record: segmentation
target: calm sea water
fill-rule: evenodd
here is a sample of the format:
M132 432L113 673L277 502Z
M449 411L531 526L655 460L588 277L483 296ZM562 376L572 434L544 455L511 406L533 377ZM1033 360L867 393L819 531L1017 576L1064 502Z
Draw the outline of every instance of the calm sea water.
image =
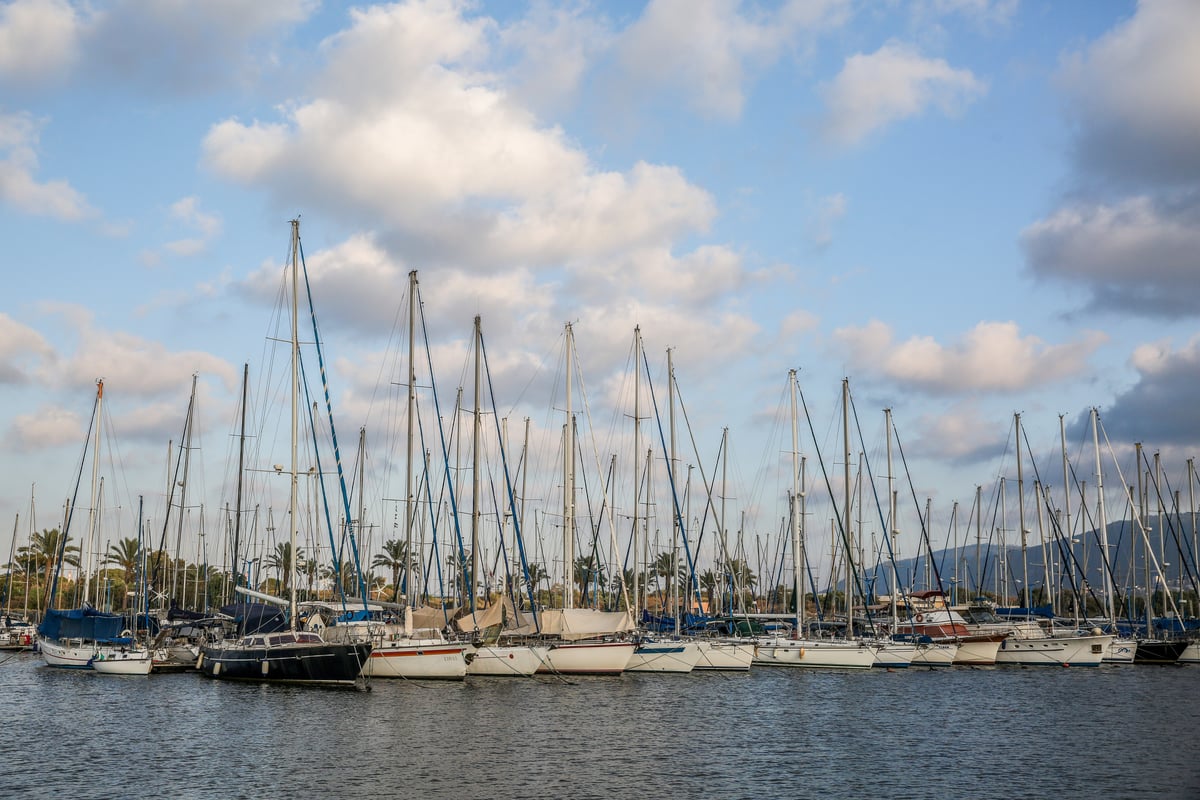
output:
M635 675L607 678L470 679L459 684L374 680L370 693L228 683L189 674L122 677L49 669L34 655L0 654L0 691L5 723L0 735L0 797L193 798L243 797L482 798L1060 798L1200 798L1200 667L1107 667L1099 669L975 669L839 672L757 668L749 674Z

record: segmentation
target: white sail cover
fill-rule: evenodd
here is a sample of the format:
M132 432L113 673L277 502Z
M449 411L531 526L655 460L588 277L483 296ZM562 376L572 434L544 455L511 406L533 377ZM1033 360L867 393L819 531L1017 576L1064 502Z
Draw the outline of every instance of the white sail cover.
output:
M565 640L571 641L598 637L632 630L634 627L632 618L628 612L604 612L588 609L547 609L539 613L540 630L541 634L557 636Z

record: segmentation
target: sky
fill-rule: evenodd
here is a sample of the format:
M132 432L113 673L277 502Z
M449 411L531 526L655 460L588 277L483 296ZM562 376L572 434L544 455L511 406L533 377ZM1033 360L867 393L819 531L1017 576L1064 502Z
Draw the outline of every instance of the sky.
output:
M515 451L528 417L542 469L551 473L564 410L564 329L571 322L577 357L576 412L586 408L593 493L614 453L629 475L631 343L639 327L658 405L666 404L666 353L670 349L689 451L678 459L722 484L731 526L767 540L785 514L792 459L787 372L796 369L807 415L799 423L810 497L841 493L842 379L848 379L856 417L852 469L884 475L884 408L890 408L905 467L895 466L904 514L928 504L935 541L947 535L953 508L1016 478L1014 415L1018 415L1041 481L1062 493L1062 450L1088 485L1097 481L1088 409L1099 408L1108 486L1136 482L1132 445L1141 441L1187 498L1186 464L1200 444L1200 280L1200 5L1189 0L1068 2L1018 0L529 2L407 2L367 6L299 0L183 2L8 0L0 3L0 224L5 280L0 320L0 508L18 534L56 525L77 481L97 380L104 378L112 505L131 519L139 495L162 521L169 445L179 448L193 375L197 380L188 507L208 507L210 532L231 496L243 364L251 365L251 393L264 391L279 325L292 219L298 219L345 461L366 429L369 504L384 539L403 483L403 411L410 271L417 271L435 376L421 381L424 406L436 384L443 417L461 386L471 405L473 318L479 314L497 406ZM643 446L667 450L643 404ZM555 489L550 478L536 493L552 516ZM258 452L267 469L284 456Z

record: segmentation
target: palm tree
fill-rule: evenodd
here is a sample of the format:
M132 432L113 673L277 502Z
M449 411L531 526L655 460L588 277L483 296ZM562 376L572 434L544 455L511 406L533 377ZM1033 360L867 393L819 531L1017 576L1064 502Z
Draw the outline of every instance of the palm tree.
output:
M398 540L389 540L384 543L382 548L383 552L375 555L371 567L390 569L392 578L391 584L393 588L392 597L393 602L398 601L399 593L399 578L402 570L408 575L411 570L412 563L408 555L408 547L406 542Z
M56 528L32 533L29 544L19 549L17 561L41 572L43 585L48 585L52 574L57 566L60 548L62 552L62 562L69 566L80 566L79 547L68 542L64 545L63 534Z
M576 559L573 566L573 572L574 584L579 585L581 601L586 595L595 580L600 586L604 584L603 567L597 564L597 559L593 553Z
M748 600L753 598L757 585L757 578L744 560L732 559L728 564L726 572L731 577L735 596L740 598L744 608Z
M713 613L715 604L714 601L716 590L720 582L716 573L711 569L705 571L698 576L698 581L706 596L709 613Z
M124 582L128 587L133 581L141 558L141 549L137 538L125 538L110 546L109 550L104 559L106 563L113 564L122 569Z
M548 583L550 576L547 570L540 563L534 562L528 565L524 582L535 597L537 596L539 584Z
M275 551L268 557L267 564L269 568L277 569L280 579L280 592L285 592L289 590L291 578L294 568L292 556L292 548L290 542L285 542L277 545ZM300 568L304 563L304 554L302 548L297 548L295 565Z

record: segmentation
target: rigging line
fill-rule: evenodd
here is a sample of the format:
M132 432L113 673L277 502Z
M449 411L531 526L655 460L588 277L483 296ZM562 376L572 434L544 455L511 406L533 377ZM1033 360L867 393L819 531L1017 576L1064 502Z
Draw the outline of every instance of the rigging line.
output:
M71 522L73 518L88 452L97 418L96 413L102 391L102 382L97 393L87 431L73 495L67 510L62 531L56 548L54 569L52 575L52 579L43 614L52 608L56 599L59 577L64 561Z
M816 444L815 432L804 394L797 379L797 389L817 455L818 461L831 503L835 512L834 517L846 556L850 560L851 572L855 585L860 597L865 597L865 587L862 583L858 570L853 566L853 549L849 537L850 532L845 529L842 517L844 510L839 510L838 506L820 448ZM850 623L850 606L848 602L848 628ZM851 587L847 586L846 590L848 599Z
M353 520L333 414L327 373L309 278L297 227L296 238L296 246L299 250L299 258L305 283L306 297L309 309L318 361L320 379L323 391L340 492L343 503L347 528L364 611L367 609L367 592L360 562L353 524ZM317 446L316 430L310 414L310 426L313 430L314 454L319 464L319 450ZM324 485L323 475L317 467L323 491ZM303 360L300 359L301 371L304 371ZM332 524L328 522L331 536L332 542ZM345 597L343 592L343 609L345 612ZM308 387L306 382L305 391L308 395ZM360 527L365 521L359 520ZM329 513L326 507L327 519Z
M1144 544L1148 558L1153 565L1157 576L1165 584L1166 580L1158 559L1150 545L1149 535L1142 517L1132 496L1130 488L1124 477L1102 422L1097 419L1099 428L1104 434L1105 443L1116 467L1126 495L1131 507L1131 513ZM1174 599L1168 591L1166 595L1170 603L1172 611L1178 616L1178 610L1175 605ZM1140 462L1137 466L1139 473L1142 466ZM1149 630L1146 635L1151 635Z
M418 289L418 307L421 312L420 319L433 398L444 467L445 486L448 492L451 506L451 517L459 550L458 555L459 571L464 583L466 578L465 553L461 524L458 515L458 504L450 472L448 449L440 409L431 355L426 319L423 310L424 305Z
M666 461L668 479L676 519L678 523L691 579L689 583L698 605L702 604L699 585L695 577L695 566L687 536L678 496L673 465L669 456ZM648 363L643 352L647 382L654 410L663 451L667 453L668 449L662 424L662 418L659 412ZM670 375L667 380L672 380Z
M531 612L533 616L536 630L540 631L540 622L537 614L534 588L529 579L529 564L525 549L523 533L521 527L520 516L517 511L513 481L509 471L506 449L499 429L499 416L496 410L494 387L490 372L490 365L487 355L486 347L481 333L479 340L484 372L486 378L489 397L492 407L494 423L496 428L506 492L513 521L515 541L519 551L522 568L529 593ZM527 465L521 464L517 469L526 469Z
M726 530L721 532L719 517L713 499L714 480L711 484L708 480L682 396L678 389L678 381L674 380L674 376L669 376L675 385L675 396L678 403L693 450L701 476L706 498L704 515L706 520L709 512L711 511L718 534L727 534ZM728 561L728 554L725 548L725 536L718 536L724 558ZM697 544L697 552L700 552L703 539L704 526L702 524ZM716 463L720 463L724 441L717 454Z

